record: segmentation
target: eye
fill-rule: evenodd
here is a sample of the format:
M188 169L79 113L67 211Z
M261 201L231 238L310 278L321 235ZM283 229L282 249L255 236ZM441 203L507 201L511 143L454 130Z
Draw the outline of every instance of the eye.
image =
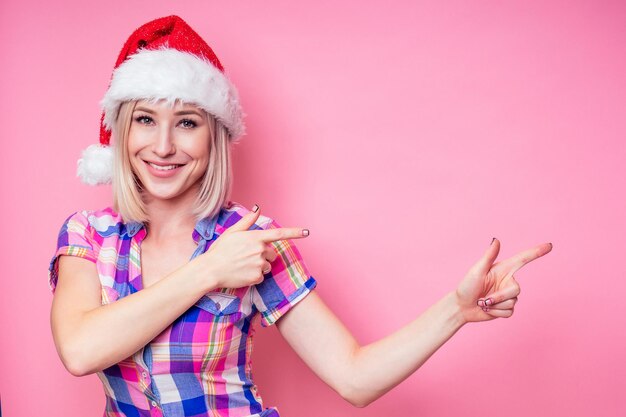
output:
M148 124L152 122L152 118L148 116L144 115L141 115L137 117L134 120L141 124Z
M193 128L197 127L197 123L194 121L190 119L183 119L179 122L186 128Z

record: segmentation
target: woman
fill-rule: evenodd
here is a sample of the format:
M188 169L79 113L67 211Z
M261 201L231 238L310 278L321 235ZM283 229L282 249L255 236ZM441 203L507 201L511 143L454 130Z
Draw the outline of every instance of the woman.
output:
M281 334L310 368L345 399L359 408L371 403L414 372L465 323L511 316L520 290L513 275L521 266L551 251L551 244L542 244L495 264L500 244L495 237L482 258L471 269L455 291L450 292L410 324L374 343L361 347L314 291L316 284L291 240L308 236L308 229L279 227L274 220L261 215L257 206L251 211L229 200L231 179L230 146L245 132L236 89L223 74L223 67L209 46L181 19L173 15L147 23L133 33L120 53L109 89L103 98L100 144L88 147L79 163L79 176L90 185L113 181L114 207L73 213L62 226L56 252L50 264L49 282L54 294L51 317L54 340L62 362L73 375L98 374L106 391L106 416L156 415L171 416L279 416L276 407L264 408L252 378L250 359L256 315L264 327L276 323ZM112 132L116 142L114 149L109 145Z

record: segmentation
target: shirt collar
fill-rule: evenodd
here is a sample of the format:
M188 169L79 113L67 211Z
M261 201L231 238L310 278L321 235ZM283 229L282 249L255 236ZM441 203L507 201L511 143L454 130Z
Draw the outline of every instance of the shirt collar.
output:
M214 235L218 217L217 215L210 218L207 217L197 221L193 231L192 236L195 242L198 243L201 239L207 241L211 240ZM126 234L130 237L135 236L139 231L144 230L145 232L145 227L144 223L136 221L126 223Z
M201 239L207 241L211 240L213 238L218 217L217 215L210 218L206 217L198 221L195 226L192 236L195 242L198 243Z
M138 233L144 226L144 224L140 222L133 221L126 224L126 234L130 237L132 237Z

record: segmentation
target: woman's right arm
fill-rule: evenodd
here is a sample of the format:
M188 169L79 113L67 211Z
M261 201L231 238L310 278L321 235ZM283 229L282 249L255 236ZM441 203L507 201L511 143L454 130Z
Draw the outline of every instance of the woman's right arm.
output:
M75 376L81 376L100 371L130 356L152 340L180 316L207 292L216 287L211 277L196 270L198 263L192 261L147 288L122 298L110 304L101 305L101 287L95 264L90 261L72 256L60 256L59 261L59 276L52 304L51 317L51 326L56 348L66 369Z

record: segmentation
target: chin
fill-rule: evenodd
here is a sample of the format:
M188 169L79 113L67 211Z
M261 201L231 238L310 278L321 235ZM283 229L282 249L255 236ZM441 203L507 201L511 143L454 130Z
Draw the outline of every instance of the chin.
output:
M177 198L190 193L197 194L200 184L198 181L194 185L180 184L160 184L148 183L144 190L145 194L152 199L165 200L169 200Z

